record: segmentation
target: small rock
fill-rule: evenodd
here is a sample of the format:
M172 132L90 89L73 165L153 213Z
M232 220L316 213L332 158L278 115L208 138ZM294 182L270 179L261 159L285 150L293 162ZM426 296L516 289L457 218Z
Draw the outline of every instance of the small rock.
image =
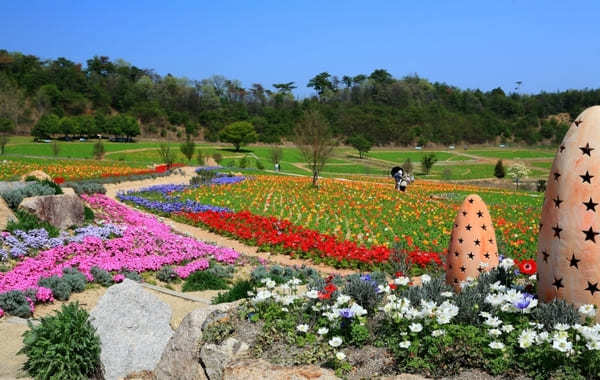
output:
M110 287L100 300L90 315L91 323L97 330L101 343L101 360L104 367L106 380L120 379L127 375L138 371L151 370L156 366L164 349L174 332L170 327L171 311L170 307L155 296L146 291L136 282L126 279L121 283Z
M29 173L23 175L20 179L21 181L25 181L25 179L29 177L33 177L40 181L47 180L52 180L52 179L49 175L44 172L40 170L36 170Z
M2 197L0 197L0 230L5 230L7 226L9 221L17 222L18 220L15 215L14 213L8 206Z
M18 208L37 216L40 219L49 223L58 228L62 229L70 227L74 225L79 225L83 224L85 216L83 203L77 195L62 194L60 195L51 195L30 197L23 199Z
M318 367L313 365L309 365L289 367L274 365L262 359L255 360L253 359L241 359L230 363L223 369L223 380L236 380L240 379L249 380L262 380L267 378L271 380L337 380L339 379L332 370Z
M247 353L250 347L245 343L233 338L227 338L221 345L209 344L205 344L200 351L200 357L205 369L206 374L210 380L223 380L223 370L225 365L232 360L240 357Z

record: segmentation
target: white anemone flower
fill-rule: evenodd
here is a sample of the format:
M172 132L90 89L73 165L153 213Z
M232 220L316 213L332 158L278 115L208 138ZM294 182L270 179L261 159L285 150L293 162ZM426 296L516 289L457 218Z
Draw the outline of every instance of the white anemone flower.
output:
M296 328L297 330L304 333L308 332L309 328L310 327L306 324L298 324Z
M346 356L342 351L336 353L336 358L341 361L345 359L346 357Z
M497 349L502 350L506 347L505 346L502 342L494 341L489 343L489 347L493 349Z
M317 332L318 335L324 335L328 333L329 331L329 329L325 327L322 327L318 329Z
M578 311L584 316L587 317L594 317L596 313L596 311L594 305L590 304L585 304L581 306L580 307Z
M422 331L423 329L423 328L422 324L418 323L411 323L413 324L409 325L409 329L413 332L417 333Z
M519 346L524 349L531 347L531 345L535 342L537 335L537 334L534 330L530 329L526 329L521 332L521 333L518 339L519 343Z
M329 340L329 345L335 348L340 346L343 342L342 338L338 336L336 336Z
M411 343L410 341L404 341L400 343L399 342L399 346L402 348L406 349L410 347Z

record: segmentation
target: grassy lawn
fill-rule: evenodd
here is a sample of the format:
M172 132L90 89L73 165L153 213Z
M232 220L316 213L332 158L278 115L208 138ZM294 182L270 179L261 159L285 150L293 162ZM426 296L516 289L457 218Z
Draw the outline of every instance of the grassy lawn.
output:
M550 158L554 157L555 153L554 151L549 150L531 149L527 150L523 149L515 149L513 150L509 149L505 150L493 149L488 150L474 150L472 151L468 150L463 153L467 154L489 158L510 159L544 158L546 157Z
M368 157L388 161L394 163L403 163L408 157L414 162L420 162L423 156L427 154L434 153L439 161L454 160L471 160L471 158L441 151L421 151L417 152L413 151L391 151L375 150L368 153Z

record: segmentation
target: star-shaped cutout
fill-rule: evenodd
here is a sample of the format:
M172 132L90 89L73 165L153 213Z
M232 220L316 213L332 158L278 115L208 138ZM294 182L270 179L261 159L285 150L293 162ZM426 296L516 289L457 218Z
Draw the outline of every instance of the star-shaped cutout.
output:
M461 271L461 272L465 272L466 271L466 267L464 265L460 267Z
M483 217L483 214L481 210L480 209L477 213L477 215L479 218Z
M594 202L593 201L591 197L590 198L588 202L582 202L586 207L586 211L587 211L591 210L595 212L595 206L599 204Z
M543 223L540 222L539 225L539 230L541 230L543 226Z
M587 281L588 285L588 287L584 289L588 291L591 293L592 297L593 296L595 292L600 291L600 289L598 289L598 282L597 282L593 284L591 282Z
M475 245L479 246L480 245L480 241L481 240L477 239L474 241Z
M558 196L554 199L553 200L555 204L555 208L560 208L560 203L561 203L564 201L559 198L559 195L556 195Z
M472 228L473 227L469 224L465 227L467 231L470 231Z
M461 238L459 238L458 241L461 245L462 244L464 240Z
M574 268L578 269L578 262L582 260L578 259L572 253L572 256L570 260L569 258L570 263L570 267L576 267Z
M552 285L557 288L557 292L560 288L564 288L564 285L562 283L562 278L559 279L555 278L554 283L553 281Z
M462 213L463 216L466 216L467 214L466 210L465 212L464 210Z
M579 128L579 125L584 121L582 120L575 120L574 122L577 128L578 126Z
M454 278L453 282L456 284L458 284L458 279L456 278Z
M549 255L547 252L548 251L543 250L545 251L542 251L543 258L544 262L546 262L547 264Z
M563 229L559 227L558 224L554 227L551 228L554 230L554 237L558 237L560 240L560 233L562 230Z
M471 251L468 255L468 258L472 260L474 259L474 255Z
M560 173L556 172L553 173L554 179L555 181L559 181L558 180L561 175Z
M582 183L588 182L587 183L591 184L591 178L595 177L589 174L589 171L586 171L585 175L580 175L580 176L582 179Z
M490 244L493 244L493 239L490 238L488 241Z
M589 143L588 144L587 142L585 147L579 147L579 148L582 152L583 155L587 155L586 154L591 157L591 151L595 149L594 148L590 148Z
M453 268L452 264L448 264L448 268L451 269Z
M479 273L483 273L484 269L483 267L478 267L478 269L477 269Z
M565 150L565 146L563 145L561 145L560 148L560 153L561 153Z
M484 256L486 259L489 259L491 255L490 256L489 252L486 252Z
M481 226L482 230L485 230L483 231L487 230L487 226L485 224Z
M586 235L585 237L585 241L591 240L591 241L595 243L595 236L600 234L599 232L594 232L591 225L590 228L587 230L581 231Z
M467 201L471 204L473 204L474 200L471 198Z
M456 224L455 222L454 227L457 228L458 226L457 222Z
M457 258L459 256L459 252L457 251L455 251L454 254Z

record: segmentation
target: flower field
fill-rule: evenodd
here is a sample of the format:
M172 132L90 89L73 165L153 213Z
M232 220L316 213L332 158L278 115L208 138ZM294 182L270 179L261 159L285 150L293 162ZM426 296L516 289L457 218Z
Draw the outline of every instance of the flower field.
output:
M129 166L112 162L97 163L99 161L52 160L40 161L19 160L17 161L5 161L0 164L0 180L8 180L17 178L27 173L37 170L43 171L53 178L62 178L66 180L75 180L108 177L117 177L130 175L147 174L157 172L157 170Z
M471 192L478 192L488 205L494 222L501 252L516 259L534 258L537 230L542 198L534 194L426 182L416 183L405 193L394 192L391 185L349 181L323 180L318 191L311 188L309 179L272 176L257 176L253 179L232 185L179 188L170 192L151 191L133 195L142 198L131 203L160 212L188 212L178 215L194 223L201 223L218 232L255 243L260 246L268 245L300 248L291 251L299 253L318 251L322 257L370 262L384 262L396 242L421 254L436 252L444 253L448 246L453 219L464 197ZM171 209L166 205L174 199L200 207L221 207L225 210L184 208ZM350 244L361 251L334 248L333 241L337 244ZM329 247L316 247L320 243ZM314 236L320 237L317 243ZM304 235L306 243L302 243Z
M13 291L23 291L27 294L48 293L47 289L40 284L40 280L54 276L61 277L67 272L75 268L90 282L95 281L94 268L112 273L114 281L122 280L126 272L156 271L166 265L174 265L174 271L183 279L193 272L209 268L210 260L226 264L234 264L240 255L232 249L219 247L172 233L169 227L155 218L130 209L102 195L92 196L82 196L105 222L98 227L89 227L78 230L70 237L48 238L46 234L35 231L27 233L3 234L3 245L10 249L8 253L4 251L4 259L9 257L13 262L8 271L0 274L0 297L5 293ZM35 301L42 302L49 301L51 297L36 297L31 302L31 313ZM30 255L30 248L41 248L39 252Z

